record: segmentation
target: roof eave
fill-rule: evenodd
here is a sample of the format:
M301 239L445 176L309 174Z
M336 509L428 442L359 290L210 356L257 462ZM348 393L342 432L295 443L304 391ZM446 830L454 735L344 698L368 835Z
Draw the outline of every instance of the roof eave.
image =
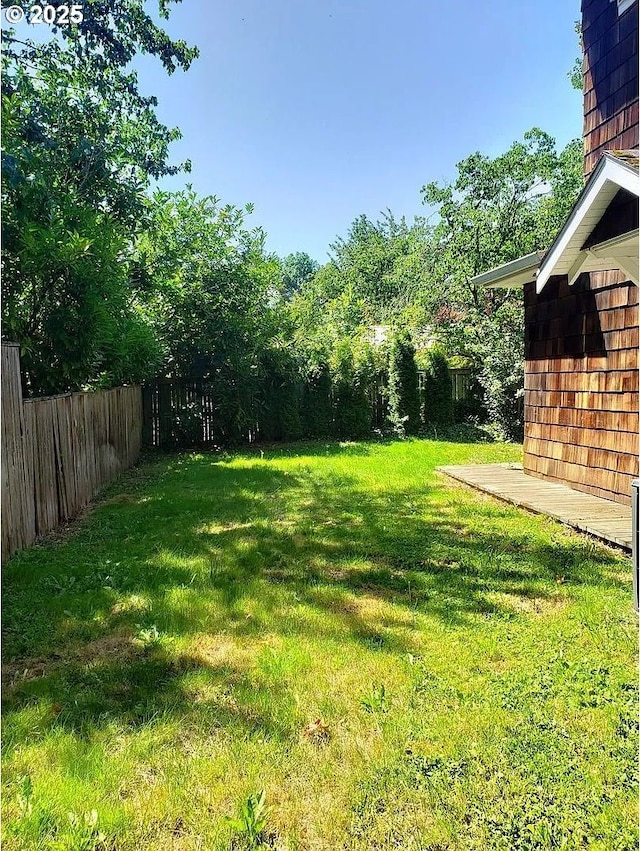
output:
M557 274L556 269L559 262L566 254L570 241L608 183L612 184L609 191L613 193L609 203L619 189L624 189L638 196L640 188L637 169L607 151L601 158L573 207L565 223L542 261L537 277L536 290L540 293L552 275ZM575 254L573 266L577 260L581 246ZM570 275L570 279L575 280L575 276Z
M493 289L502 288L515 288L535 280L535 273L543 256L541 252L534 252L478 275L471 279L471 283Z

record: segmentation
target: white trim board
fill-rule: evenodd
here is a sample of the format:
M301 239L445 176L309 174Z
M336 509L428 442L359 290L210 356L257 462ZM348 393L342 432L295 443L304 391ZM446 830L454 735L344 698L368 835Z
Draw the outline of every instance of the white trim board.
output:
M636 196L640 195L640 183L637 171L616 156L605 153L599 162L574 207L569 217L540 266L536 281L536 291L540 293L552 275L568 275L570 284L574 282L580 270L585 271L580 261L584 259L582 247L604 214L608 206L620 189L625 189Z

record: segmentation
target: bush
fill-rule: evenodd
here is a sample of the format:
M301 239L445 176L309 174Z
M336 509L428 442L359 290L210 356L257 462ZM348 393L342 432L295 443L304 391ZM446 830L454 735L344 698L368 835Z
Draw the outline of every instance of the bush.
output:
M322 438L330 436L333 430L332 390L331 371L328 362L321 360L312 365L308 366L303 388L301 408L303 432L307 438Z
M484 392L482 386L479 381L477 370L471 373L467 397L453 401L453 418L455 423L465 423L475 425L480 425L486 423L488 418L488 414L484 399Z
M332 383L332 397L334 416L334 433L338 438L355 439L365 437L371 434L373 422L373 412L370 395L375 384L376 374L375 358L371 345L363 343L359 344L349 340L341 340L335 347L330 360Z
M420 402L418 378L418 371L415 359L415 349L406 331L395 334L391 342L389 356L388 401L389 409L388 414L392 427L397 434L404 435L417 434L420 428Z
M463 423L477 425L486 423L488 416L486 408L482 400L479 396L473 394L461 399L453 401L453 421L456 423Z
M215 375L209 382L216 400L214 415L214 431L216 439L221 445L237 445L248 441L249 437L256 428L257 410L257 400L259 396L259 382L255 370L248 357L246 362L235 365L227 363L217 370Z
M186 402L180 409L172 415L169 421L170 430L168 431L170 444L181 448L192 448L201 445L203 440L203 413L202 406L197 402Z
M282 348L271 348L264 351L261 358L261 379L258 400L258 434L260 439L269 441L290 440L300 439L303 432L300 409L303 392L301 375L297 361L290 352Z
M480 325L482 345L477 347L476 358L481 367L478 377L483 390L484 400L490 420L495 428L495 433L503 439L522 442L524 433L524 312L522 302L505 303Z
M485 363L482 370L481 379L485 391L486 405L490 421L495 425L497 435L508 441L522 442L524 437L524 367L522 362L515 363L501 362L496 358Z
M445 425L453 422L453 405L451 379L447 357L441 349L435 348L427 352L425 360L425 374L423 394L423 421L427 424L434 424Z

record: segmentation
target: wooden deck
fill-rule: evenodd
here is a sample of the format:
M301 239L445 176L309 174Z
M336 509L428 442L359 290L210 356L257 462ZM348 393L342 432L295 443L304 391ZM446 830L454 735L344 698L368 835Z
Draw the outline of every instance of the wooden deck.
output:
M589 534L607 543L631 550L632 542L631 508L602 498L578 492L566 486L547 482L525 474L519 464L508 463L465 466L444 466L436 469L456 480L505 501L525 508L533 512L549 516L575 529Z

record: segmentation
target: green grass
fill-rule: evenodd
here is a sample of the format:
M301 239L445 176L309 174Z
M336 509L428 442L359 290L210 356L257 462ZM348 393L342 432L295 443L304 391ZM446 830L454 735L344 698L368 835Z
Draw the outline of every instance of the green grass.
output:
M414 440L405 442L301 445L233 455L186 455L150 460L111 488L101 503L68 535L20 554L4 567L3 841L5 849L221 849L261 847L311 851L342 849L598 849L636 849L637 737L636 622L631 605L629 560L559 526L454 485L433 471L436 465L519 460L518 447Z

